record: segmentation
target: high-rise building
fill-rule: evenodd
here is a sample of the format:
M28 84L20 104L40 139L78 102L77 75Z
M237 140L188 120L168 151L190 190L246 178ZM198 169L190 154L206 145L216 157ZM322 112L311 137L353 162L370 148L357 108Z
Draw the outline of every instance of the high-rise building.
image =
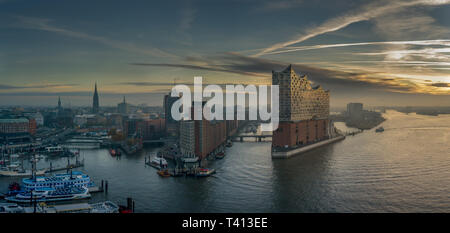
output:
M305 75L300 76L296 74L291 65L281 72L272 71L272 81L273 85L279 85L279 117L280 121L278 129L273 132L273 136L272 145L273 149L298 147L330 138L330 128L329 111L330 103L329 96L329 91L324 90L321 86L312 87L311 83Z
M179 122L174 119L173 118L171 112L172 106L175 101L176 101L181 97L172 97L170 93L164 96L164 112L166 121L165 122L165 127L166 134L170 135L171 136L178 136L179 134Z
M117 107L117 109L118 113L123 114L128 114L128 104L126 102L125 95L123 98L123 102L118 104Z
M203 120L198 120L180 121L180 149L184 157L197 157L200 159L204 159L210 154L218 150L220 145L226 142L227 136L227 130L234 130L234 124L237 128L237 123L231 123L231 121L229 126L226 120L211 120L201 119ZM191 113L193 116L194 107L192 107L196 104L192 103ZM203 107L206 102L202 102L202 109Z
M97 83L95 83L95 89L93 99L92 113L96 114L97 113L99 112L99 100L97 88Z

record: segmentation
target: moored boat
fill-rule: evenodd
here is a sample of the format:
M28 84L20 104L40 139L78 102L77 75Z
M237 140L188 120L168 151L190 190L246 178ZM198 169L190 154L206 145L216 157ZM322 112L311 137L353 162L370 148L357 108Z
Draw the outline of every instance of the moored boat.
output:
M13 169L1 169L0 172L0 176L18 177L29 176L33 175L31 170ZM36 170L36 175L43 175L45 174L47 170L46 169L42 169L40 170Z
M112 156L116 156L117 154L116 150L111 148L109 151L110 155Z
M156 156L157 157L153 157L149 162L146 163L149 165L159 169L166 168L168 167L168 163L164 158Z
M196 172L195 176L200 177L206 177L211 175L215 173L215 169L201 168Z
M72 171L68 173L56 174L50 177L38 176L27 178L22 179L22 185L24 190L27 191L35 190L37 188L47 187L52 188L76 187L85 187L87 188L93 186L89 176L79 171Z
M166 168L165 170L161 170L157 171L157 174L163 177L170 177L170 174Z
M375 132L383 132L384 130L384 128L382 127L380 127L376 129Z
M15 195L5 197L5 200L12 202L23 203L27 203L35 201L36 202L51 202L62 201L83 199L90 198L91 195L89 193L88 188L84 187L57 188L52 188L46 187L44 188L36 188L35 190L28 192L22 192Z
M215 157L217 158L215 159L223 159L225 157L225 153L221 151L222 152L217 153Z

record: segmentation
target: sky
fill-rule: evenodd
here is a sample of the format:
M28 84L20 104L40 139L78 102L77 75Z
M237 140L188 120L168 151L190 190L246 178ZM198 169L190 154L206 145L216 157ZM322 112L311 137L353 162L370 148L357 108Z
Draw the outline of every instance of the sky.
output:
M371 106L450 106L450 0L381 0L377 1L319 0L292 0L270 1L263 0L133 1L100 0L96 1L36 0L0 0L0 105L30 105L35 106L56 105L59 95L64 106L89 106L92 102L94 82L98 84L101 106L114 105L122 101L124 95L131 104L162 105L163 95L169 92L174 83L191 84L195 76L203 76L203 84L271 84L271 70L281 71L291 63L296 73L308 75L315 85L319 84L331 91L331 105L336 108L350 102L361 102Z

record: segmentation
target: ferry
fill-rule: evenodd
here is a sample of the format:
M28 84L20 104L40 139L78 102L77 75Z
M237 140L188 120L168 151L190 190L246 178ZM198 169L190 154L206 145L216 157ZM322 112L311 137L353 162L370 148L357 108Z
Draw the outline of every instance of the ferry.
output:
M48 177L38 176L30 178L23 178L22 183L23 189L26 191L30 191L34 190L38 188L53 188L76 187L80 187L78 188L84 187L88 188L94 185L91 181L90 177L86 174L79 171L71 171L70 173L56 174L52 176Z
M159 169L163 168L167 168L168 167L168 163L167 162L164 158L160 157L155 157L153 158L152 158L148 164L151 166L152 166Z
M6 196L5 200L12 202L23 203L29 203L30 201L43 202L49 202L62 201L83 199L90 198L91 195L89 193L88 188L84 187L55 188L47 187L37 188L29 192L23 192L16 195L10 196Z

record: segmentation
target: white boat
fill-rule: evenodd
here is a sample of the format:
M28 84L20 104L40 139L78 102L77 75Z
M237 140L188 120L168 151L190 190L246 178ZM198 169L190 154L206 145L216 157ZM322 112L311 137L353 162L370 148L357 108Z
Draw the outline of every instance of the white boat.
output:
M64 148L60 146L56 146L54 147L47 147L45 148L45 152L49 154L59 154L64 152Z
M58 205L47 205L44 203L39 203L36 208L32 207L23 207L15 203L0 203L0 213L119 213L119 206L114 203L110 201L106 201L104 202L96 203L92 204L86 203L81 203Z
M24 213L24 208L15 203L0 203L0 213Z
M38 188L30 192L21 192L14 196L5 196L5 200L13 202L24 203L28 203L32 200L35 200L37 202L52 202L59 201L76 200L90 198L89 190L85 187L76 187L74 186L69 188L51 188L47 187L43 188Z
M12 169L8 169L2 168L4 169L0 169L0 176L18 177L26 176L30 176L32 175L32 171L30 170ZM36 175L43 175L46 173L46 169L36 170Z
M162 168L166 168L168 165L167 161L164 158L160 157L153 157L148 164L149 165L159 169Z

